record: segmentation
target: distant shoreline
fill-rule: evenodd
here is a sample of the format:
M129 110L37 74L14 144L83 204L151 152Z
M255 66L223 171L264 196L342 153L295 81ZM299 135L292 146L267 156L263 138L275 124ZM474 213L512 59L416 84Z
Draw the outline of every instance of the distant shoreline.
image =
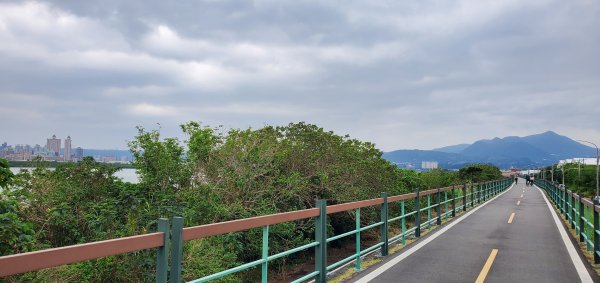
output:
M9 165L9 167L21 167L23 168L36 167L36 161L8 161ZM135 169L134 165L129 163L104 163L110 165L116 168L124 168ZM44 163L47 167L52 168L56 168L59 164L63 164L66 162L48 161L44 161Z

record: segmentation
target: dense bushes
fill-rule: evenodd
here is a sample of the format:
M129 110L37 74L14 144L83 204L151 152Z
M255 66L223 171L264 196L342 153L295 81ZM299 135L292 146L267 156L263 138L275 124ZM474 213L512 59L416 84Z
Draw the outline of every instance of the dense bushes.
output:
M184 216L186 226L203 224L313 207L316 199L327 199L329 204L334 204L378 197L384 191L391 195L407 193L418 187L425 189L448 185L458 181L460 176L479 182L500 177L486 167L461 174L440 170L423 173L401 170L381 157L382 152L369 143L334 134L314 125L300 123L277 127L268 126L258 129L232 129L225 133L218 128L203 127L198 123L192 122L181 126L187 139L162 138L159 131L139 128L136 136L129 144L135 158L134 164L140 177L140 184L125 183L114 176L116 169L88 158L77 164L62 164L52 171L40 164L33 172L23 172L14 177L0 173L0 180L6 180L6 189L0 195L0 252L4 255L14 253L139 234L154 231L158 217ZM258 259L260 255L260 230L253 230L189 242L184 245L184 279L194 279L245 262ZM152 281L155 255L150 251L101 259L23 275L19 279L38 281ZM270 230L270 252L274 253L312 241L314 232L311 219L272 226ZM330 230L338 233L352 228L353 214L341 213L331 219ZM360 221L371 223L378 221L377 209L364 211ZM284 261L278 261L270 266L276 269L284 268ZM254 281L251 272L243 275L246 281ZM242 277L229 277L227 281L242 281ZM286 263L294 263L295 257L285 258Z

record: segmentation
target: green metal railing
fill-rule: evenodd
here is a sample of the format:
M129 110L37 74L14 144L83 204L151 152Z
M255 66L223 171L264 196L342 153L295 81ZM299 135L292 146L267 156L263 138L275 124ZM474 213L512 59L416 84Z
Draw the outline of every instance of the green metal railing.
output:
M505 179L491 182L458 186L422 191L417 189L414 193L390 197L385 192L381 193L381 198L338 205L327 206L325 200L317 200L316 205L319 214L314 215L316 228L315 233L315 241L299 247L273 255L268 254L268 226L262 226L263 234L262 258L258 260L197 279L189 282L205 282L216 279L261 265L261 282L267 282L268 274L268 262L298 252L311 248L315 248L315 270L291 282L304 282L313 279L317 282L327 282L327 273L347 264L354 263L354 268L360 271L362 257L378 250L381 256L387 256L389 251L389 245L399 241L402 245L406 245L406 238L413 233L416 238L420 237L422 229L442 224L442 218L446 219L456 216L458 209L464 211L488 200L510 187L513 179ZM328 215L353 210L355 218L355 226L353 230L327 238L327 223ZM332 263L328 263L327 256L327 244L351 236L355 237L355 253L343 259ZM361 209L378 205L380 209L380 221L362 226L361 221ZM361 234L368 230L378 228L380 233L380 241L365 249L361 249ZM400 222L400 234L389 237L390 225ZM391 204L400 206L400 215L389 215ZM181 265L179 249L175 260L171 260L172 267ZM180 274L172 274L170 282L181 282ZM182 244L178 237L174 237L175 241L172 245L172 251ZM406 212L407 201L411 201L415 210ZM413 227L409 229L410 219L413 223ZM191 229L199 229L204 226L198 226ZM182 233L175 231L174 236ZM239 229L231 232L237 232L245 229ZM435 217L431 211L435 209ZM179 271L179 267L173 270Z
M594 264L600 263L600 206L596 205L589 199L583 197L580 193L578 194L554 182L550 182L546 180L535 180L535 184L544 190L552 201L557 210L563 215L569 225L575 232L578 237L579 242L585 243L587 251L592 251L594 258Z
M404 246L409 235L419 238L423 229L442 224L442 219L448 219L490 199L510 187L512 178L482 183L455 185L448 187L422 191L418 189L412 193L390 197L383 191L380 198L327 206L325 200L317 200L314 208L184 228L183 218L158 219L158 232L148 234L26 253L0 257L0 277L83 261L106 256L121 254L147 249L156 249L157 254L156 267L156 282L181 282L183 242L257 228L262 228L262 251L259 259L191 281L189 282L204 282L213 280L252 268L261 268L261 282L268 282L268 262L314 248L315 258L315 270L293 281L302 282L313 280L317 282L327 282L327 273L354 261L354 269L361 270L361 258L378 250L382 257L389 254L389 245L398 242ZM269 227L273 225L303 219L315 219L315 241L275 254L269 254ZM328 238L327 224L329 215L352 210L355 217L354 229ZM332 263L328 263L327 252L328 243L351 236L355 236L355 253L348 257ZM363 225L361 221L361 209L378 206L380 218L378 222ZM370 229L379 229L380 238L377 243L363 249L361 245L361 234ZM392 236L388 233L400 230L399 234ZM399 224L399 229L390 229L390 226ZM595 222L597 228L597 212L594 212ZM389 214L398 210L400 214ZM406 210L412 206L411 212Z

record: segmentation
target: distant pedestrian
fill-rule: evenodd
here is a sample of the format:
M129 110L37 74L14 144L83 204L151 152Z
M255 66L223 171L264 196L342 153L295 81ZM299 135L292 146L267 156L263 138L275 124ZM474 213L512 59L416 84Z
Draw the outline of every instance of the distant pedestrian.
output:
M515 184L519 183L518 182L518 178L519 177L515 176Z
M531 178L530 182L532 183L530 185L534 186L532 185L534 185L535 177L536 176L532 175Z
M528 173L525 177L526 179L526 186L529 186L530 184L530 179L531 181L530 176Z

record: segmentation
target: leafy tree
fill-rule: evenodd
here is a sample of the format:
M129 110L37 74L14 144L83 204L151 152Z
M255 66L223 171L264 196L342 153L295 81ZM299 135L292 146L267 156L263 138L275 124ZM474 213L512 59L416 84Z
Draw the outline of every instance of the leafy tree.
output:
M479 182L483 182L487 181L496 180L502 178L502 174L500 170L496 167L492 165L486 164L473 164L460 169L459 172L459 178L464 181Z
M9 165L7 160L0 158L0 189L7 186L11 181L14 176L14 175L10 169Z

